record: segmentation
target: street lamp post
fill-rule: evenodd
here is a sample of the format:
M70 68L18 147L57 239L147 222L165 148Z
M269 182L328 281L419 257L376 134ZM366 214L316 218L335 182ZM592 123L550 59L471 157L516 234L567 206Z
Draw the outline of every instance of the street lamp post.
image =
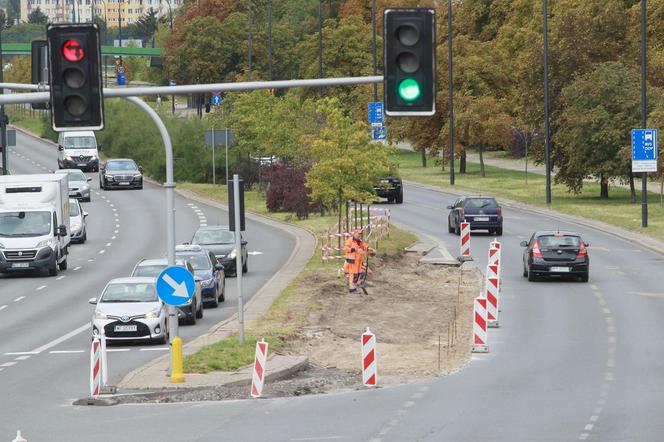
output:
M549 101L548 68L548 25L547 0L543 0L543 47L544 91L544 142L546 178L546 195L545 197L547 206L551 205L551 166L550 143Z
M173 17L171 4L169 0L166 3L168 7L169 11L169 27L172 35L173 27ZM175 113L175 95L171 95L171 105L172 115L176 114ZM170 83L170 77L169 79L169 85Z

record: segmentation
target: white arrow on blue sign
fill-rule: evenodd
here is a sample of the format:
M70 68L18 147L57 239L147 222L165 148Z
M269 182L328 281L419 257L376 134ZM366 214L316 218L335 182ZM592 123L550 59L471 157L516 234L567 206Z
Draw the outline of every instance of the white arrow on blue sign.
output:
M378 127L373 127L373 137L372 137L374 141L380 140L384 140L386 139L387 131L385 126L376 126Z
M658 133L657 129L633 129L631 134L632 142L632 172L657 172L658 143Z
M384 106L383 102L368 102L368 122L373 126L382 126L384 122Z
M186 268L177 266L170 266L163 270L157 279L156 287L159 298L165 303L172 306L176 306L184 304L194 295L195 289L195 281L192 275Z

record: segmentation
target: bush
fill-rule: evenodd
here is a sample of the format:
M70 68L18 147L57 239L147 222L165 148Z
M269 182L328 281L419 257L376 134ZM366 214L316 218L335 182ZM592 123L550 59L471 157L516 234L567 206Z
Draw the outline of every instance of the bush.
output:
M266 200L266 205L269 211L273 212L280 211L285 211L295 213L298 219L306 219L312 209L312 205L309 198L311 190L305 187L306 179L306 171L283 165L277 165L269 174L269 185Z

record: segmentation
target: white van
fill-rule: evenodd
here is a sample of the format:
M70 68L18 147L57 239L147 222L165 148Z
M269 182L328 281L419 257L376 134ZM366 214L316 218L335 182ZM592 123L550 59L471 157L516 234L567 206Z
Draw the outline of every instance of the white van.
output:
M60 132L58 140L58 165L60 169L65 169L74 168L91 171L98 172L99 168L99 156L98 151L101 150L101 145L98 145L93 131L69 131L65 132Z

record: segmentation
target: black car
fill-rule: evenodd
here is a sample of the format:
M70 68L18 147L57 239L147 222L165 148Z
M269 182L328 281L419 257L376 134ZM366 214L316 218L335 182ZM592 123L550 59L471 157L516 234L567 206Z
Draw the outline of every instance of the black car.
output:
M224 267L217 259L213 252L198 245L178 245L176 248L176 258L180 258L186 260L192 265L195 275L201 279L201 295L205 306L217 308L220 302L225 302L225 278Z
M237 251L235 245L235 232L229 230L228 226L209 226L205 227L200 227L193 236L191 243L199 245L204 248L211 251L216 257L218 262L222 264L227 274L237 275L236 258ZM248 260L247 241L241 238L241 252L242 273L246 273L248 269L247 258Z
M470 230L488 230L490 234L501 236L503 232L503 220L502 209L493 196L464 196L457 199L452 205L446 207L451 210L448 215L448 232L453 233L460 234L460 223L464 221L470 223Z
M533 281L540 276L573 277L578 277L584 282L589 281L589 257L587 249L589 244L583 241L579 234L571 232L549 231L539 231L534 233L529 241L522 241L521 246L526 248L523 254L523 276L527 277L529 281Z
M395 202L399 204L403 203L403 186L401 178L397 176L388 176L375 185L374 186L374 193L381 198L386 198L389 203Z
M99 173L100 189L127 188L143 189L143 183L142 167L138 166L132 159L109 159L101 168Z

